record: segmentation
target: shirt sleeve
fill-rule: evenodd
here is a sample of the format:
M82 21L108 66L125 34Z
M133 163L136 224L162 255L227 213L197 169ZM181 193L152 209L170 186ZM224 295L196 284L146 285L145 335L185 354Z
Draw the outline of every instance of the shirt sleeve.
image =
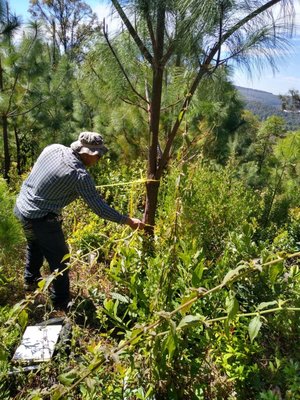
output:
M94 183L91 177L88 173L80 173L78 179L76 187L78 193L84 200L91 209L95 213L102 218L117 223L124 224L128 216L121 214L113 208L108 205L97 191Z

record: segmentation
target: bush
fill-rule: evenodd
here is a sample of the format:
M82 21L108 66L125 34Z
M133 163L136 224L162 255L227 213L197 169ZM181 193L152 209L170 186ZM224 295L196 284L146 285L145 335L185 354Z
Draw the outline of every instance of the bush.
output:
M15 196L10 193L5 181L0 178L0 205L1 203L0 212L0 257L7 255L13 252L18 245L22 242L22 231L20 225L15 217L13 213L13 209L15 200Z
M16 274L15 263L20 261L20 257L18 256L20 244L21 246L24 242L24 238L21 226L13 214L13 209L15 200L15 196L10 192L5 181L0 178L0 254L0 303L7 303L7 295L13 297L16 292L15 289L10 295L9 292L5 287L16 278Z

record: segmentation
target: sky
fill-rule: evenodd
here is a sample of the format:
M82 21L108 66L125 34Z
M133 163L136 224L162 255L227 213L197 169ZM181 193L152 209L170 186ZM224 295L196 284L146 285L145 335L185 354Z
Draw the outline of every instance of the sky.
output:
M248 73L235 67L232 79L235 85L271 92L276 95L281 94L287 94L289 90L300 90L300 25L295 31L295 36L291 41L293 48L292 53L277 63L277 71L274 73L270 68L266 68L261 72L254 71L251 77L249 77ZM107 24L112 26L113 22L109 13L109 1L97 0L85 0L92 8L101 21L105 16ZM23 18L24 23L29 16L27 11L29 6L29 0L8 0L12 11ZM300 2L295 0L296 13L296 22L300 23Z

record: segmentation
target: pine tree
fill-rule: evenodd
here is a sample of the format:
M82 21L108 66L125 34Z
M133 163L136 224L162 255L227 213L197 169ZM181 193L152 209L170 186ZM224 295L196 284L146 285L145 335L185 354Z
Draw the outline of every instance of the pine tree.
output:
M188 109L193 96L201 82L213 74L219 68L232 59L247 66L250 70L254 64L261 65L262 55L266 56L264 60L275 66L274 57L279 49L285 48L285 35L289 29L288 19L292 15L291 2L281 0L273 0L265 2L249 1L235 3L230 1L217 2L209 0L200 2L195 0L179 1L147 1L121 2L117 0L112 0L113 5L121 18L129 33L140 52L139 58L147 62L151 69L152 75L149 85L149 97L135 91L148 111L149 117L149 142L147 195L144 218L149 227L148 231L153 232L160 180L165 171L171 157L175 138L180 131L180 126ZM176 116L172 121L172 126L165 136L160 134L163 102L163 83L166 76L167 66L175 64L185 66L186 70L191 72L191 78L185 85L185 96L177 109ZM279 3L282 7L282 14L276 19L272 14L272 7ZM126 66L121 64L121 68L126 74ZM127 77L134 90L133 80ZM109 44L108 32L104 33ZM253 49L257 51L251 53ZM285 20L286 24L281 23Z

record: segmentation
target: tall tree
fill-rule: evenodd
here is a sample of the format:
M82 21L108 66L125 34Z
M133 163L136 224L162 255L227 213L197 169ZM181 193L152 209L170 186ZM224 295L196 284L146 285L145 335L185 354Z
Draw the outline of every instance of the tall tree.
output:
M284 137L286 130L285 123L284 119L278 116L274 115L269 117L264 121L262 123L257 135L257 143L258 165L258 172L261 173L266 160L269 157L273 154L273 147L279 138Z
M9 181L9 172L11 164L11 155L14 145L12 134L14 134L17 156L18 172L21 173L21 136L21 132L26 130L26 117L33 112L34 108L39 108L41 104L48 100L47 95L43 96L41 92L38 93L38 88L37 84L39 80L43 81L49 68L49 64L46 63L43 55L45 47L40 38L38 26L33 23L16 43L8 42L0 48L1 52L2 70L2 95L0 99L0 114L2 118L2 123L3 135L6 139L7 143L7 150L4 143L4 161L3 176Z
M11 44L11 38L16 29L20 26L20 20L14 15L9 11L8 3L4 3L4 1L0 0L0 93L1 97L0 108L0 114L2 129L3 142L4 154L4 158L3 175L5 179L9 180L10 157L8 131L7 111L7 107L3 103L10 104L9 94L7 93L7 89L6 85L4 61L5 55Z
M279 95L279 97L282 103L282 110L288 112L294 112L299 113L300 111L300 95L298 90L290 89L287 95Z
M138 98L143 99L149 114L149 144L148 167L146 190L146 203L144 217L151 233L154 227L160 181L172 155L174 140L180 131L180 127L195 92L202 81L213 74L221 66L233 59L251 69L252 62L261 65L262 58L275 66L274 59L278 50L286 47L285 35L291 32L289 29L292 25L291 19L294 13L292 0L281 0L259 1L255 0L239 1L186 0L182 1L166 0L150 0L126 1L112 0L112 3L140 52L140 57L148 63L152 71L149 96L140 94ZM160 135L161 109L169 105L163 103L163 85L166 75L167 67L174 64L183 66L192 73L193 80L185 86L185 97L178 108L171 127L165 135ZM272 9L278 4L281 11L276 17L272 13ZM126 75L126 66L120 65L122 70ZM108 35L105 30L105 36L110 46ZM132 88L134 83L127 77ZM163 142L158 139L164 138Z
M53 49L61 48L64 54L67 54L73 58L77 55L79 50L84 42L89 39L92 33L97 30L98 24L97 16L92 10L90 6L83 1L79 0L30 0L31 5L29 11L34 18L43 21L52 40L53 44Z
M245 123L242 116L243 104L235 87L228 79L228 72L226 68L219 68L214 75L213 79L203 81L199 86L193 100L193 106L188 114L192 116L193 122L197 124L197 128L198 134L201 138L198 143L202 145L202 153L205 158L214 158L218 162L223 163L227 161L229 154L228 142L238 135L238 128Z

